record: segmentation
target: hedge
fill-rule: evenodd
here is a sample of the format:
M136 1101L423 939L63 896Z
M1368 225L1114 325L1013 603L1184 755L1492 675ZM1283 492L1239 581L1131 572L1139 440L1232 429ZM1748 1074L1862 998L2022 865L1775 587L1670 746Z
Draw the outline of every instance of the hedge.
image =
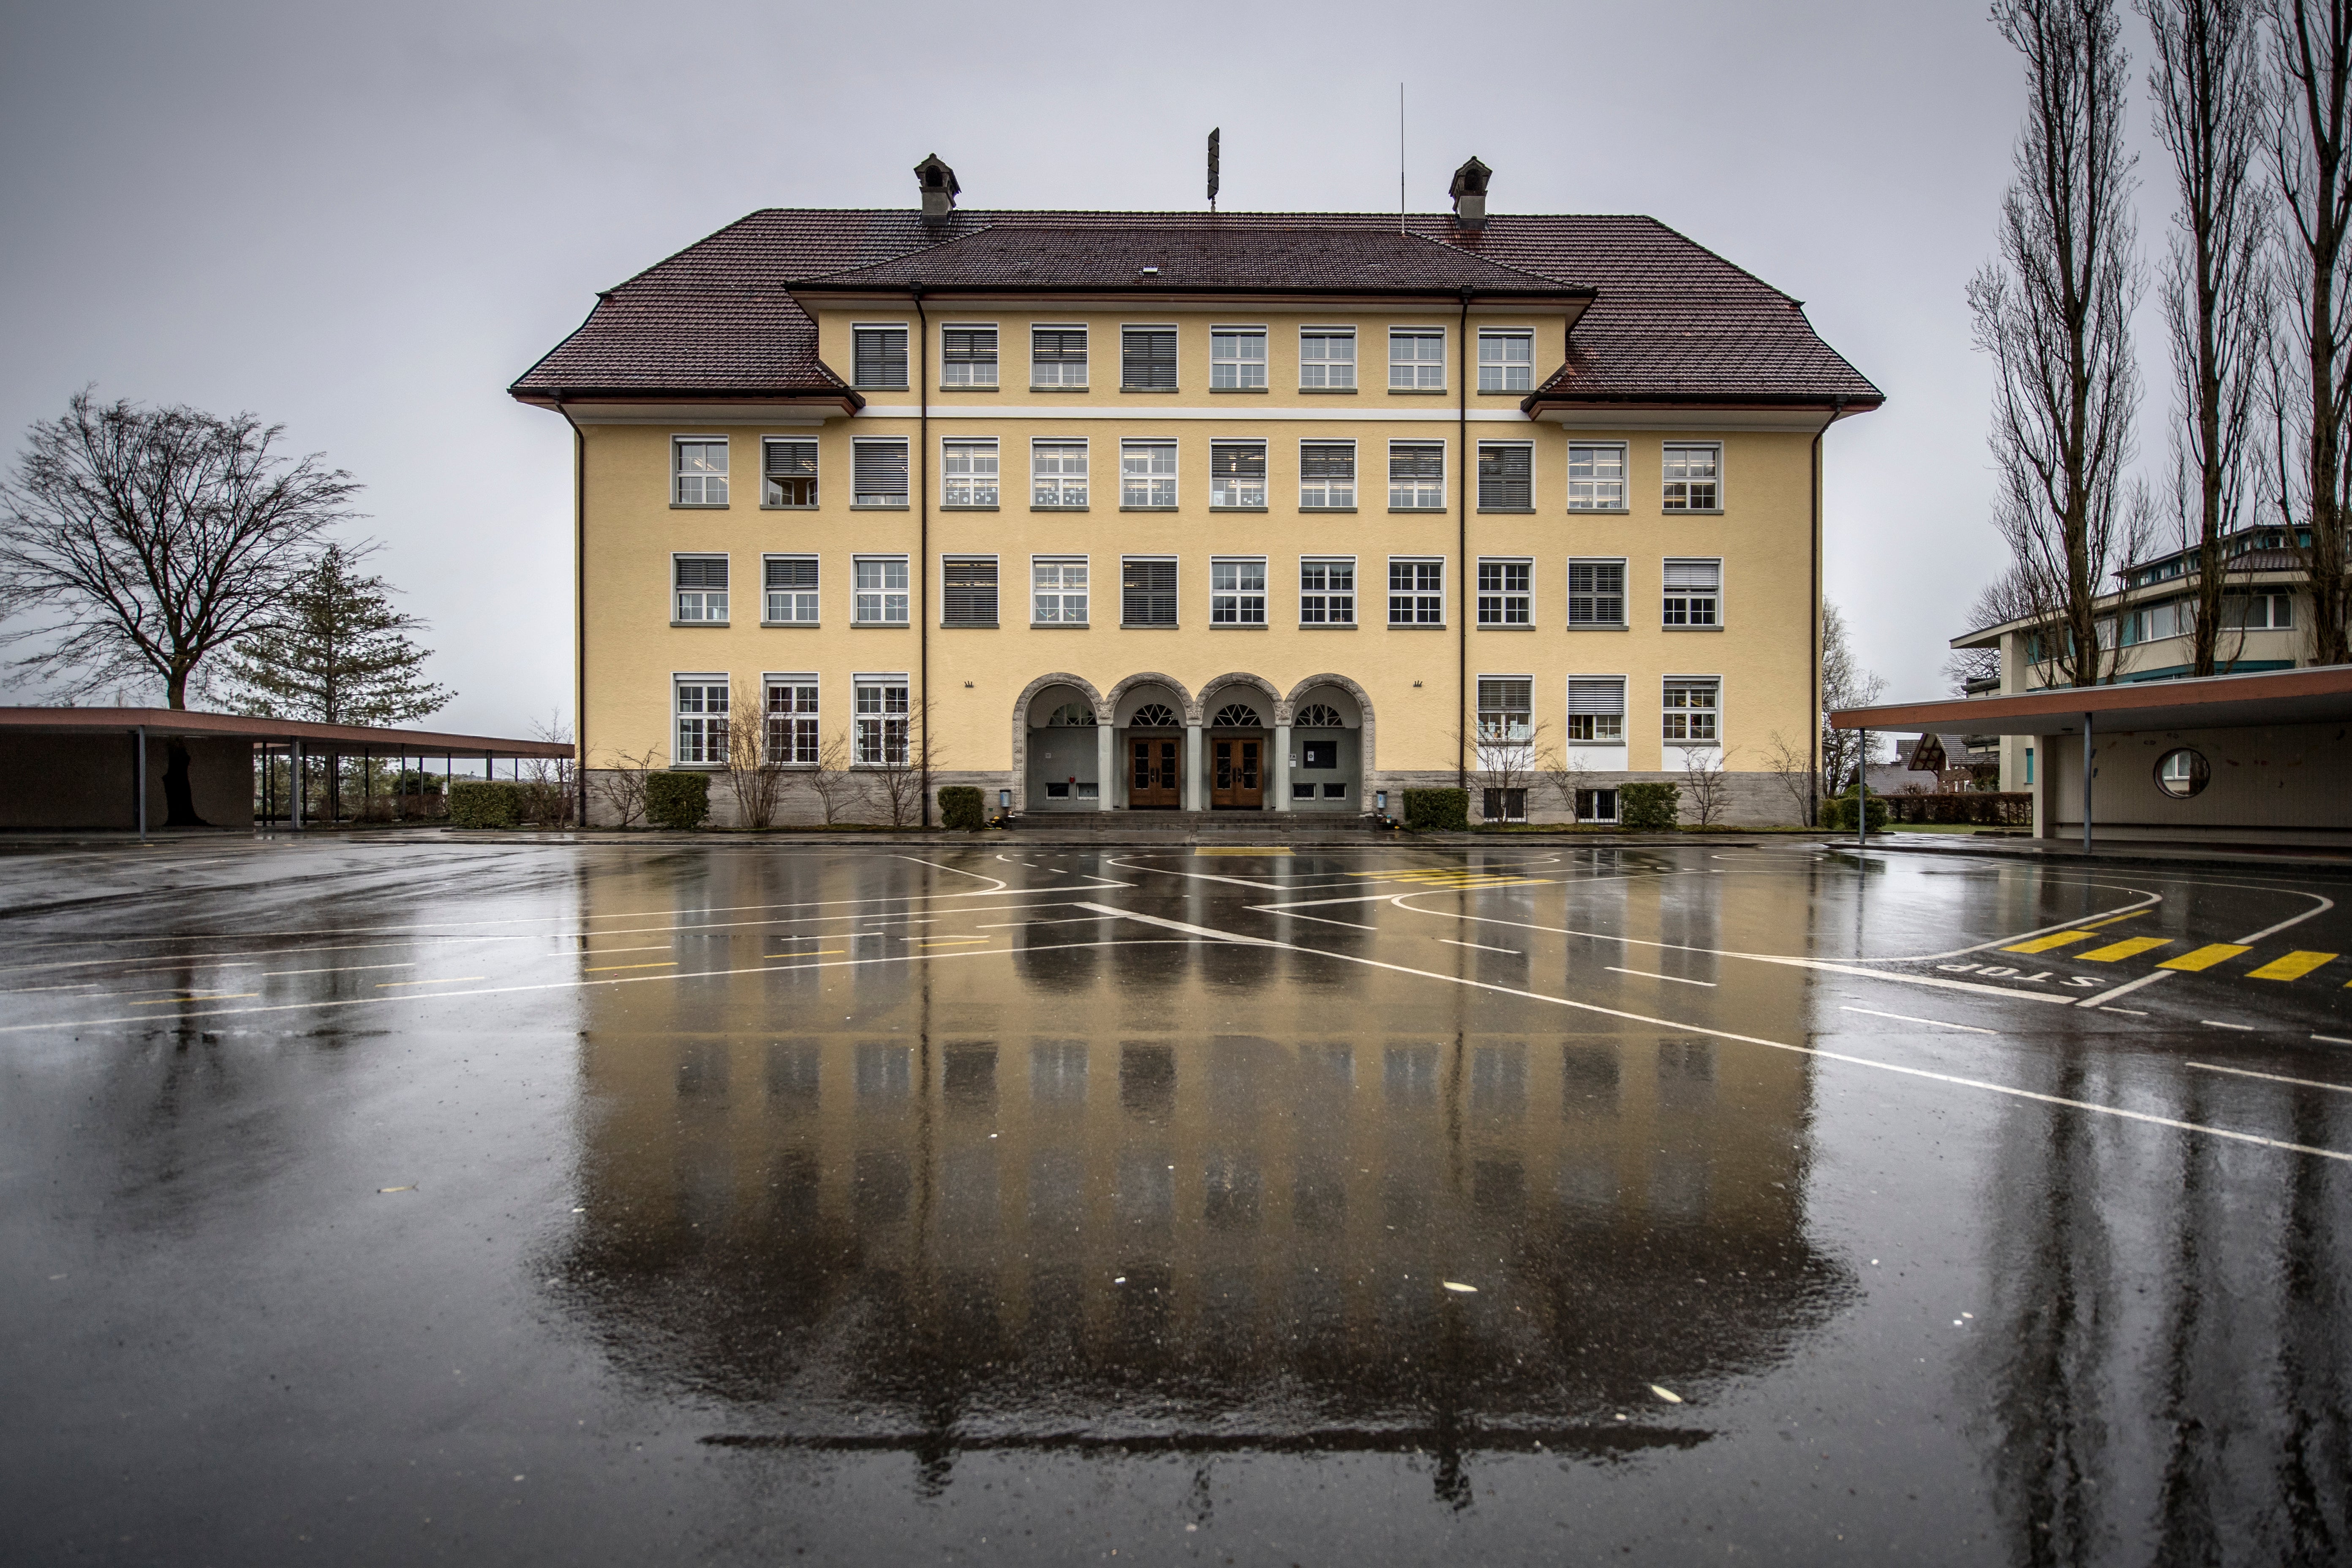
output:
M1955 792L1874 794L1873 800L1885 803L1891 822L1928 825L2028 826L2032 820L2032 796L2030 793L1968 790Z
M1408 788L1402 792L1405 827L1416 831L1468 831L1468 791L1459 788Z
M1648 831L1672 830L1679 825L1680 788L1669 783L1627 783L1618 787L1620 826L1627 830Z
M449 785L448 819L452 826L465 828L514 828L520 826L523 814L522 791L514 784L461 779Z
M986 820L982 789L971 786L942 786L936 792L942 826L947 829L976 832L984 828Z
M682 830L700 827L709 816L709 777L703 773L656 772L647 774L646 782L646 808L647 818L658 826Z
M1822 801L1821 810L1822 829L1833 831L1853 831L1855 820L1855 795L1850 791L1845 795ZM1869 830L1875 832L1885 828L1889 819L1889 809L1885 796L1874 794L1869 796L1866 818Z

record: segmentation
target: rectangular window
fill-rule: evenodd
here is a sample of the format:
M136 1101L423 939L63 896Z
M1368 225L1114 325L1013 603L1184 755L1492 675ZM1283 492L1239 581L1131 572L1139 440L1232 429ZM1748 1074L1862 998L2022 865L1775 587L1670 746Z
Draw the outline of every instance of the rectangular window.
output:
M1532 739L1532 680L1523 677L1481 677L1477 680L1479 740L1490 742L1525 742Z
M1300 507L1312 509L1353 508L1355 504L1355 447L1353 442L1304 442L1300 449Z
M1391 510L1440 510L1444 509L1444 445L1441 442L1391 442L1389 452L1391 495Z
M1444 569L1443 560L1391 559L1389 563L1389 625L1393 626L1441 626L1444 624Z
M674 682L677 735L674 762L679 765L723 765L728 760L728 735L730 688L723 677L684 678Z
M1171 559L1128 558L1122 562L1122 625L1139 627L1174 626L1178 624L1177 562Z
M818 682L814 675L772 675L766 678L766 761L770 766L805 766L816 764L820 757Z
M942 560L941 598L942 626L970 627L990 627L998 625L998 563L994 559L949 557Z
M1721 562L1717 559L1667 559L1664 563L1664 600L1663 625L1669 626L1709 627L1720 625Z
M815 624L820 620L819 563L816 556L768 556L763 561L763 621L772 624Z
M942 385L952 387L994 388L998 384L998 331L994 326L952 325L942 328Z
M1085 440L1039 440L1033 442L1033 506L1048 509L1085 509L1088 503L1087 476L1088 447Z
M1390 332L1390 385L1392 390L1442 390L1444 386L1444 355L1445 335L1443 330L1396 330Z
M1664 510L1711 511L1720 510L1719 479L1720 447L1713 444L1670 444L1664 447Z
M1668 744L1713 745L1719 742L1719 680L1713 678L1670 678L1664 682L1663 738Z
M1266 385L1266 333L1263 328L1212 327L1212 389L1264 389Z
M1622 445L1579 445L1569 447L1569 510L1622 510L1626 509L1625 468L1626 450Z
M1087 330L1081 326L1038 327L1032 328L1032 386L1036 387L1085 387L1087 384Z
M1171 509L1177 505L1177 444L1173 441L1123 441L1121 445L1121 506L1133 508Z
M1036 558L1033 560L1033 623L1040 625L1087 625L1088 620L1088 563L1085 557L1068 558Z
M1308 626L1351 626L1355 625L1355 562L1351 559L1307 559L1301 562L1300 622Z
M854 384L860 389L907 390L908 384L908 333L905 324L891 326L853 326L853 361Z
M904 509L908 503L908 442L903 437L860 438L853 443L853 506Z
M1328 388L1353 389L1356 385L1356 335L1353 328L1302 328L1300 342L1300 385L1304 388Z
M2244 594L2233 593L2226 595L2221 603L2221 626L2227 629L2291 629L2294 626L2294 597L2290 595ZM2192 617L2183 616L2184 627Z
M1244 442L1215 442L1211 445L1211 507L1262 509L1266 505L1266 447L1263 441Z
M999 497L999 443L993 438L944 440L942 450L942 505L949 507L996 507Z
M862 625L908 625L909 613L908 559L903 556L886 557L859 557L855 559L855 623Z
M1121 354L1122 389L1132 391L1171 391L1177 388L1177 335L1174 328L1127 328L1122 331Z
M674 443L674 504L684 506L726 506L729 502L729 449L724 438L675 438Z
M1480 331L1478 342L1478 391L1483 392L1527 392L1532 390L1533 334L1531 331Z
M1481 510L1525 511L1532 509L1532 444L1518 442L1483 442L1478 448L1478 504Z
M1576 820L1580 823L1615 823L1620 820L1618 791L1613 788L1576 789L1574 795Z
M1571 559L1569 564L1569 626L1621 626L1626 625L1626 563L1622 560Z
M1211 591L1212 626L1265 626L1266 622L1265 562L1262 559L1213 560Z
M866 766L905 766L908 760L908 689L902 677L859 678L855 685L855 763Z
M772 507L814 507L818 502L817 478L817 442L812 439L769 439L764 442L763 481L763 504Z
M1477 624L1483 626L1524 626L1531 625L1531 562L1481 560L1478 563Z
M1624 744L1625 679L1622 676L1593 677L1570 676L1568 684L1568 739L1572 744L1617 745Z
M729 557L722 555L674 555L674 620L682 623L726 623L729 618Z

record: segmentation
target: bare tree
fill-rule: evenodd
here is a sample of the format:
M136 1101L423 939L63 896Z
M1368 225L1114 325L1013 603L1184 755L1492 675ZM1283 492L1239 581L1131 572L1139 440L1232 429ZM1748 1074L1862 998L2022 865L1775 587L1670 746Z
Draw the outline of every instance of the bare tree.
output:
M327 469L316 454L293 461L271 451L282 430L246 413L225 418L180 405L149 410L121 400L100 406L86 390L74 395L63 417L36 422L12 475L0 488L0 619L29 614L32 622L0 636L0 645L36 647L17 663L74 696L134 676L160 681L167 707L181 709L207 657L240 639L282 626L295 585L328 529L346 520L358 487L346 471ZM168 826L201 825L193 805L185 745L168 742L164 782Z
M824 826L834 826L845 808L864 796L864 780L849 769L850 743L845 734L837 733L821 743L814 767L796 773L792 776L816 796Z
M786 775L777 766L765 681L738 681L732 693L724 777L737 807L740 825L763 830L772 826L783 795Z
M1978 346L1994 358L1997 374L1990 442L2001 480L1996 521L2054 635L2043 634L2044 653L2065 684L2096 684L2116 640L2099 637L2095 601L2130 549L2121 476L2132 455L2131 421L2138 392L2129 324L2141 283L2131 213L2134 160L2124 146L2125 58L2114 0L1996 0L1991 18L2027 66L2028 110L2001 214L1998 255L1967 286Z
M522 765L526 817L538 826L562 827L571 826L577 798L575 758L569 756L527 759ZM552 744L570 745L573 737L560 713L551 713L545 719L532 721L530 728L534 739Z
M1727 764L1738 748L1690 747L1683 749L1683 798L1692 825L1702 828L1716 826L1728 807L1730 790Z
M1811 757L1807 750L1795 746L1777 729L1769 734L1766 755L1766 766L1779 786L1790 800L1799 824L1812 826L1814 807L1814 784Z
M1967 612L1966 624L1972 632L2031 617L2037 608L2019 570L2013 563L1980 592ZM1981 679L1999 680L2002 674L2002 654L1998 647L1956 649L1945 662L1944 672L1951 679L1953 695L1969 696L1970 684Z
M1841 710L1871 706L1884 694L1884 679L1863 667L1853 652L1845 621L1836 605L1825 601L1822 605L1822 679L1823 721L1819 746L1822 770L1821 794L1832 798L1843 794L1868 762L1861 731L1831 728L1828 715Z
M1544 739L1546 726L1539 723L1514 724L1482 721L1475 729L1472 751L1480 786L1486 792L1480 815L1486 820L1508 821L1513 791L1519 796L1520 820L1525 820L1525 795L1538 773L1538 752L1546 749ZM1496 808L1491 814L1484 808L1490 802Z
M2310 543L2305 549L2312 597L2311 653L2316 664L2352 663L2352 638L2347 637L2346 426L2352 413L2352 0L2272 0L2271 11L2279 71L2281 110L2274 123L2272 160L2290 226L2284 246L2287 324L2272 380L2275 501L2292 534L2299 512L2310 527Z
M604 768L591 776L591 790L612 811L616 827L629 828L646 816L646 778L657 766L658 749L650 748L637 755L616 752L610 756Z
M2149 77L2159 133L2170 157L2180 200L2159 282L2175 375L2176 414L2171 443L2174 510L2183 546L2196 548L2198 563L2190 674L2215 674L2227 564L2224 542L2242 523L2273 301L2270 275L2271 193L2260 171L2262 151L2275 113L2262 0L2136 0L2151 31L2157 58Z
M892 731L892 719L880 720L880 745L860 759L858 771L871 784L875 801L886 811L890 827L928 826L927 784L937 763L929 739L930 703L928 695L911 704L903 731Z
M1566 752L1556 746L1544 748L1537 756L1536 768L1543 783L1558 799L1563 816L1570 822L1579 821L1578 796L1580 792L1591 787L1591 768L1571 745Z

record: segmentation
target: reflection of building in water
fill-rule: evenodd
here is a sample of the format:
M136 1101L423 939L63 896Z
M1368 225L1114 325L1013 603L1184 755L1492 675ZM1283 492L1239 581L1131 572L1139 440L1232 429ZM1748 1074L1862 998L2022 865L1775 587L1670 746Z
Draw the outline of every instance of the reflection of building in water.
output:
M888 1442L918 1450L1015 1442L1462 1448L1698 1440L1612 1423L1653 1383L1686 1384L1773 1360L1843 1299L1848 1284L1806 1241L1801 1205L1811 1069L1805 1058L1654 1029L1283 950L1127 939L1160 934L1059 907L1013 937L1017 952L622 989L594 1005L583 1050L587 1086L601 1110L583 1156L588 1221L568 1274L592 1324L618 1357L649 1374L762 1407L753 1426L800 1442ZM1639 882L1605 889L1608 920L1631 931L1678 920L1674 888ZM1742 1027L1797 1034L1807 977L1774 970ZM908 951L903 921L820 943L876 955ZM1465 975L1524 984L1520 961L1462 952ZM911 928L936 933L1015 917L999 912ZM759 904L756 891L705 889L713 906ZM772 952L812 946L747 935Z

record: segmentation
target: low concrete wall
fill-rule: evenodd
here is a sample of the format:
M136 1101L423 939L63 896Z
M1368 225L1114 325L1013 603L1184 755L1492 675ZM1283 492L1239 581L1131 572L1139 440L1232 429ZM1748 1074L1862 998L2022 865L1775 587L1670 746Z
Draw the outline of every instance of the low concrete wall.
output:
M133 781L137 743L131 732L60 734L16 731L0 736L0 829L67 828L133 829L138 826ZM149 826L162 828L167 817L163 781L170 744L178 743L189 751L191 795L197 815L212 826L251 828L253 822L253 749L244 739L194 737L173 742L151 735L148 741L146 788Z

